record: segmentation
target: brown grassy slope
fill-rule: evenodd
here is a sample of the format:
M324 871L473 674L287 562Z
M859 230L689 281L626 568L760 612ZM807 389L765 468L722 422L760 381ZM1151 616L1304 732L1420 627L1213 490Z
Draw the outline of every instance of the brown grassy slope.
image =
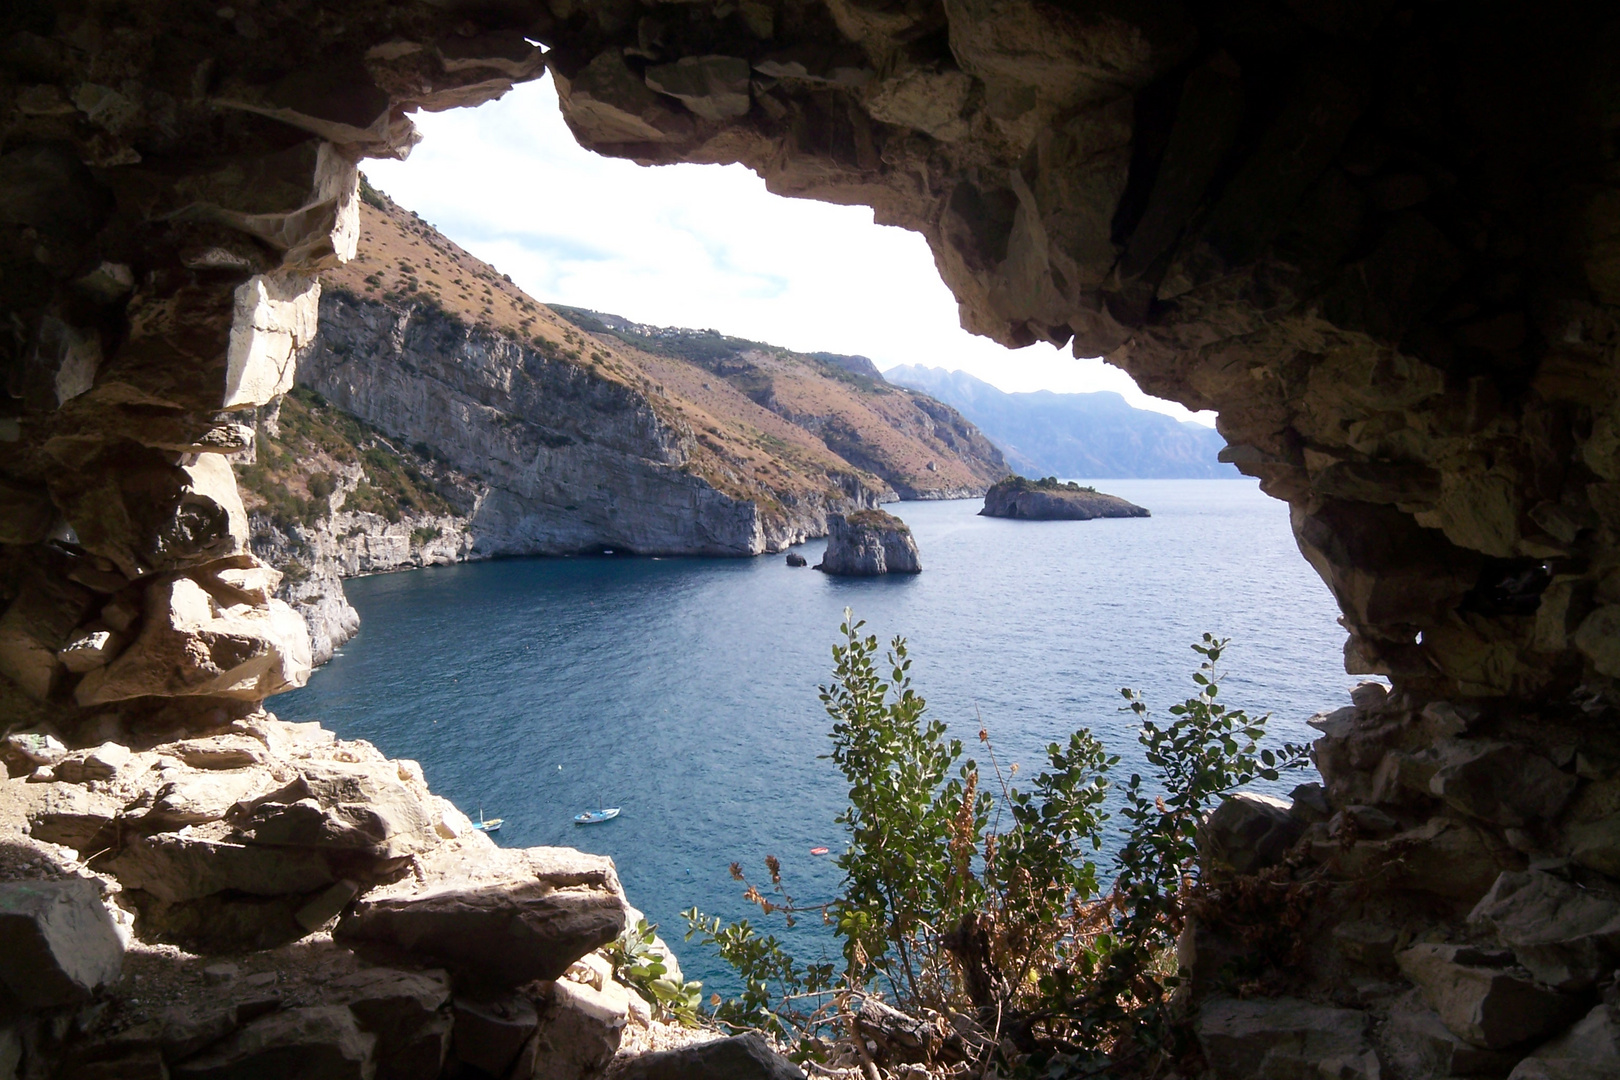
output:
M637 390L664 420L689 437L687 468L734 498L757 501L767 519L781 514L783 504L841 496L857 488L927 495L964 488L982 489L1007 471L998 454L979 436L994 462L966 461L927 429L927 419L909 402L924 396L890 387L869 388L827 364L767 346L758 363L769 371L775 401L750 394L747 381L724 377L667 350L644 348L620 335L587 331L524 293L494 268L469 254L422 220L368 187L365 193L357 258L324 276L326 286L396 306L428 303L473 326L515 338L548 355Z

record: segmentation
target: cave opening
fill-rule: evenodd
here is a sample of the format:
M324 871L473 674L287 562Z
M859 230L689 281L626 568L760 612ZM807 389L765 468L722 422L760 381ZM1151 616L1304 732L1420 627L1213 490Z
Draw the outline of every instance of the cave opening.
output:
M417 908L398 881L361 893L364 880L458 831L414 774L259 718L262 700L308 676L309 640L247 548L244 505L223 455L249 446L248 414L291 389L295 354L316 335L319 274L354 255L361 158L402 153L414 139L408 112L472 106L550 71L574 135L587 149L648 164L742 162L779 194L871 207L877 220L922 233L967 329L1014 347L1041 341L1108 358L1148 392L1218 415L1229 459L1289 507L1295 540L1341 607L1347 671L1386 677L1394 687L1323 719L1315 753L1326 800L1290 856L1327 884L1306 918L1304 958L1237 1001L1220 973L1243 943L1188 932L1202 1054L1219 1076L1284 1075L1333 1059L1347 1076L1592 1075L1620 1054L1602 991L1615 979L1620 859L1613 682L1620 673L1615 346L1615 16L1601 4L1171 3L1050 5L1026 0L649 4L556 1L499 5L17 5L0 18L7 127L0 159L0 284L11 332L0 341L9 392L0 404L0 714L9 733L8 920L43 941L41 898L91 919L82 966L50 980L10 976L0 1052L37 1071L80 1049L115 1068L227 1070L272 1042L333 1047L362 1074L409 1043L442 1063L455 1031L503 1023L470 1004L450 1021L449 984L394 971L387 992L426 1003L421 1024L382 1038L376 969L342 970L343 994L270 1012L234 974L215 973L233 1007L187 1036L158 1026L146 1040L69 1037L77 1010L116 978L121 938L80 855L120 863L143 916L204 929L264 927L264 945L344 911L351 942L394 947L413 917L462 919L464 908ZM471 892L523 894L514 883L580 881L576 946L623 925L612 867L505 852L471 874ZM472 930L428 954L510 975L562 975L552 944L528 941L499 957ZM130 760L173 771L147 803L112 806ZM255 844L284 854L273 870L232 862ZM143 958L138 974L162 983L165 962ZM1533 1002L1498 1024L1506 1000Z

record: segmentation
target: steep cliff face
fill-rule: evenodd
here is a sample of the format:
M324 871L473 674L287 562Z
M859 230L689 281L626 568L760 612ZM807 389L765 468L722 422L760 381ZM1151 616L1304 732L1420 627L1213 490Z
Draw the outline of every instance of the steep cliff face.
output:
M473 555L560 554L608 547L643 553L738 555L781 549L818 524L814 516L784 513L767 521L756 504L733 497L695 475L690 460L690 436L659 416L646 399L626 386L506 337L467 326L431 304L394 305L362 299L333 288L322 297L322 334L300 358L300 379L342 409L404 440L425 443L465 472L487 478L489 491L472 516Z
M281 402L258 411L253 445L234 462L248 519L251 551L283 574L275 595L298 611L308 623L314 664L322 664L359 629L359 616L343 595L342 578L459 561L476 557L468 524L487 494L487 487L426 452L425 445L414 447L387 438L306 388L297 388Z
M894 496L947 497L976 494L1007 471L996 449L953 409L850 369L851 359L815 357L701 331L645 327L614 317L542 306L409 212L368 186L361 209L361 238L355 259L325 276L318 335L298 356L298 381L402 445L418 447L461 475L478 477L484 494L467 513L468 555L556 554L609 549L648 554L747 555L776 550L826 532L828 514L862 509Z
M827 546L822 560L814 568L836 576L870 577L893 573L909 574L920 572L922 568L918 548L910 529L902 520L881 510L868 510L846 516L837 514L830 521Z

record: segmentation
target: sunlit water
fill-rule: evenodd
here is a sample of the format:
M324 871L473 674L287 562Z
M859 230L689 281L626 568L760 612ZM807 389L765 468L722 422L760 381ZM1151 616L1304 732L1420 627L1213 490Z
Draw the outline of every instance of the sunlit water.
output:
M354 580L346 588L363 621L361 633L303 689L269 703L285 719L318 719L343 737L369 739L390 756L418 759L434 789L470 813L504 817L503 845L567 844L614 856L628 893L675 945L690 976L729 986L713 959L679 941L689 905L732 918L750 913L726 867L738 859L763 879L762 856L779 854L792 892L808 901L832 894L839 872L808 849L844 843L834 820L844 797L842 781L826 759L828 720L817 698L844 607L881 636L909 638L915 684L974 753L982 716L1003 762L1038 769L1042 747L1079 726L1091 726L1130 771L1137 763L1134 726L1117 689L1135 686L1158 712L1193 692L1191 643L1207 630L1233 639L1223 700L1271 713L1277 739L1304 739L1310 714L1347 703L1336 607L1289 534L1286 508L1246 481L1113 481L1099 485L1152 509L1151 519L1025 522L978 517L978 500L892 506L913 528L925 569L921 575L859 580L788 567L781 556L740 559L575 558L506 560ZM616 822L576 828L569 818L599 801L624 808ZM811 928L800 947L819 956L823 934ZM822 552L819 540L799 548L813 566Z

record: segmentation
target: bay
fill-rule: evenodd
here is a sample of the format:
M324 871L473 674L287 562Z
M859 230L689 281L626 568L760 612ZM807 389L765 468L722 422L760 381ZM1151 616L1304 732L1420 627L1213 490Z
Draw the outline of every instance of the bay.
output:
M786 566L782 555L745 559L600 557L503 560L351 580L345 589L362 617L361 633L303 689L268 702L284 720L318 720L345 738L368 739L390 756L419 760L433 789L470 813L506 818L498 840L508 846L567 844L614 856L630 899L662 927L692 977L725 991L736 985L711 957L680 941L687 906L731 918L754 914L726 869L737 860L763 885L765 854L781 856L788 889L801 901L823 900L837 888L837 868L808 849L844 846L835 818L846 793L826 754L829 722L817 698L846 606L882 639L908 638L916 688L982 762L977 732L988 729L1002 765L1038 772L1046 745L1082 725L1094 729L1128 772L1139 766L1133 717L1121 709L1120 686L1139 688L1157 713L1193 693L1194 643L1206 631L1232 639L1222 699L1272 716L1276 739L1308 740L1310 714L1348 703L1337 607L1293 543L1285 505L1262 495L1252 480L1110 480L1097 486L1150 508L1152 518L1029 523L978 517L981 501L911 502L889 507L912 526L925 570L916 576L847 580ZM576 828L571 816L600 802L624 808L616 822ZM824 930L812 924L794 932L813 959L829 947ZM817 540L796 548L814 565L824 544Z

